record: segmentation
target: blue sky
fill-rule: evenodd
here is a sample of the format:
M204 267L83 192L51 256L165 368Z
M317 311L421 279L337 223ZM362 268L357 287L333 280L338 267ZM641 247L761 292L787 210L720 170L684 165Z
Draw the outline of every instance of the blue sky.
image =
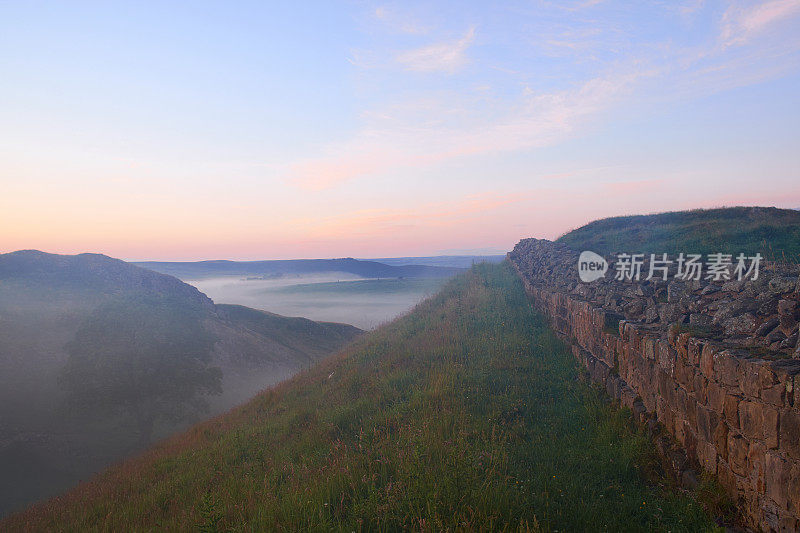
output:
M322 2L314 3L210 2L0 2L0 186L0 252L27 247L66 253L97 251L129 259L253 258L420 255L508 250L520 237L553 237L598 217L722 205L771 205L800 208L800 0L645 2L586 0L571 2Z

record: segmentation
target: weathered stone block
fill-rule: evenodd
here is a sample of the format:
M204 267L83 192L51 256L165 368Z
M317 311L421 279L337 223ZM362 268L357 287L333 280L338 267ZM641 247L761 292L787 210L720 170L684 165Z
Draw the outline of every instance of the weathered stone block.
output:
M644 354L647 359L654 360L656 359L656 350L655 345L656 339L651 336L646 336L643 340L643 346Z
M723 323L726 335L747 335L752 333L757 327L759 325L757 317L752 313L745 313L745 314L733 317L726 320Z
M674 346L679 356L684 360L688 360L688 343L691 338L691 334L687 332L688 333L683 333L677 336L676 341Z
M764 436L764 422L761 404L750 401L740 401L738 408L741 433L749 439L756 439L761 440Z
M738 386L738 374L739 360L727 350L716 354L714 358L714 375L716 380L727 386L736 387Z
M690 372L691 367L687 365L684 359L680 357L675 359L674 370L674 378L676 382L684 386L688 386L690 381L692 380L692 375Z
M773 406L780 407L786 406L785 387L783 383L780 383L769 386L768 388L761 388L760 395L764 402Z
M765 494L776 504L778 508L787 509L789 501L789 493L788 486L791 475L790 464L774 451L767 451L765 455Z
M755 398L759 398L760 392L762 388L760 370L760 366L751 362L745 362L739 366L740 375L739 376L739 387L745 397Z
M684 419L682 419L680 414L676 413L674 422L675 426L673 432L675 438L680 445L685 449L686 439L685 427L687 423Z
M699 437L709 442L714 442L714 431L719 423L719 415L715 412L701 405L696 405L696 413L698 433Z
M674 427L674 413L670 406L663 398L659 397L656 401L656 414L659 421L671 432Z
M735 498L736 496L736 476L732 470L728 462L719 457L718 456L717 467L717 479L720 484L725 490L730 497Z
M800 463L794 461L791 465L790 470L788 492L788 497L791 504L791 510L798 516L800 516Z
M689 412L696 410L689 404L690 400L689 395L686 390L682 387L678 386L675 391L676 399L675 408L676 412L680 414L681 418L688 418Z
M795 459L800 459L800 412L794 408L783 410L780 415L780 448L786 452L789 456Z
M676 387L674 380L666 373L659 369L657 372L657 376L658 392L670 406L675 405L675 393L674 391Z
M693 461L697 461L697 436L695 431L693 431L693 426L688 422L684 422L683 435L684 433L684 448L688 457Z
M779 320L779 325L778 327L783 334L789 337L796 333L797 329L797 322L792 315L782 315Z
M784 533L795 533L800 530L800 519L793 517L789 516L785 516L780 518L778 522L777 531Z
M697 372L694 375L692 390L695 396L699 402L704 404L708 403L707 393L706 391L708 382L704 376L701 373Z
M794 313L797 307L797 301L788 299L779 299L777 310L780 315L790 315Z
M703 469L712 474L716 474L717 462L717 454L715 446L709 442L698 438L697 443L697 459Z
M716 425L713 434L713 438L712 442L716 448L718 453L723 459L728 460L728 448L727 443L729 432L728 427L725 423L721 422Z
M702 350L700 362L700 367L701 371L706 378L711 381L715 380L714 373L714 357L718 351L712 344L705 344Z
M687 362L693 366L699 366L702 351L705 344L702 340L695 338L690 338L687 345Z
M763 493L765 485L764 470L766 449L763 443L751 441L749 447L747 458L748 465L747 474L749 481L748 485L758 493Z
M779 446L779 435L780 417L778 409L774 407L765 405L763 408L764 430L764 440L767 447L771 449L777 449Z
M724 399L723 412L723 416L727 424L732 428L737 430L740 428L738 406L741 399L740 395L726 394Z
M697 406L699 403L697 399L691 391L688 395L685 407L684 407L687 420L691 427L693 432L697 433Z
M706 397L708 406L718 413L722 414L726 392L720 385L713 381L709 381L706 387Z

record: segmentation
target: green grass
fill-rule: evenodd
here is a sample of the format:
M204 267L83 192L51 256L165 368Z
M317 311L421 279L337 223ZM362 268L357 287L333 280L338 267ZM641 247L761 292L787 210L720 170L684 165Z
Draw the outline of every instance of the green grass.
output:
M234 411L164 443L141 458L123 463L60 499L46 502L0 524L0 530L31 529L111 530L194 529L205 531L252 530L322 531L471 530L532 531L699 531L713 529L713 523L693 499L647 483L655 461L649 440L632 426L628 412L611 408L599 393L580 381L573 357L534 311L509 265L480 265L449 282L437 296L424 302L408 315L357 340L348 350L327 360Z
M562 236L558 240L579 251L590 250L603 254L620 253L660 253L677 254L681 252L706 254L719 252L733 254L744 253L750 256L758 252L767 259L794 263L800 261L800 211L795 210L759 207L726 208L663 213L659 214L615 217L595 221Z

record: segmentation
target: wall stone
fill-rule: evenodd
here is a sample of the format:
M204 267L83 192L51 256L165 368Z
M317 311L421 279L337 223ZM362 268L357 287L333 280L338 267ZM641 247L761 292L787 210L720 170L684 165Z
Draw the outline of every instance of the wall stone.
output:
M797 325L800 320L800 271L797 266L765 264L757 281L684 281L673 279L673 271L667 280L615 281L613 263L605 278L587 284L578 280L578 253L561 244L544 240L528 239L521 241L508 256L538 309L545 314L559 335L571 343L574 356L585 366L590 376L642 420L656 418L680 445L686 460L674 459L678 471L694 464L714 475L737 504L746 526L767 531L800 531L800 358Z

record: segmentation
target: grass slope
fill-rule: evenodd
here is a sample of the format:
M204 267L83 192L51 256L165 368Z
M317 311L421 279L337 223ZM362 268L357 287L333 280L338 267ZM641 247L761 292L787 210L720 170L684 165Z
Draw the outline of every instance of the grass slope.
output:
M225 304L217 304L216 309L220 315L236 324L281 344L289 349L312 359L317 359L323 355L336 351L348 342L361 333L360 329L348 324L314 321L301 317L288 317L239 305Z
M350 348L260 396L238 409L168 441L139 458L122 464L60 498L39 505L0 524L0 529L142 530L152 528L218 530L497 530L647 530L696 531L713 526L696 502L647 485L640 470L652 453L646 438L629 428L625 412L613 410L579 379L572 355L531 308L519 282L508 265L479 265L448 283L439 295L424 302L408 315L356 341Z
M663 213L659 214L615 217L595 221L562 236L558 240L579 251L590 250L604 254L621 252L630 253L699 253L704 254L720 252L733 254L744 253L750 255L760 252L767 259L797 262L800 258L800 211L767 207L736 207Z

